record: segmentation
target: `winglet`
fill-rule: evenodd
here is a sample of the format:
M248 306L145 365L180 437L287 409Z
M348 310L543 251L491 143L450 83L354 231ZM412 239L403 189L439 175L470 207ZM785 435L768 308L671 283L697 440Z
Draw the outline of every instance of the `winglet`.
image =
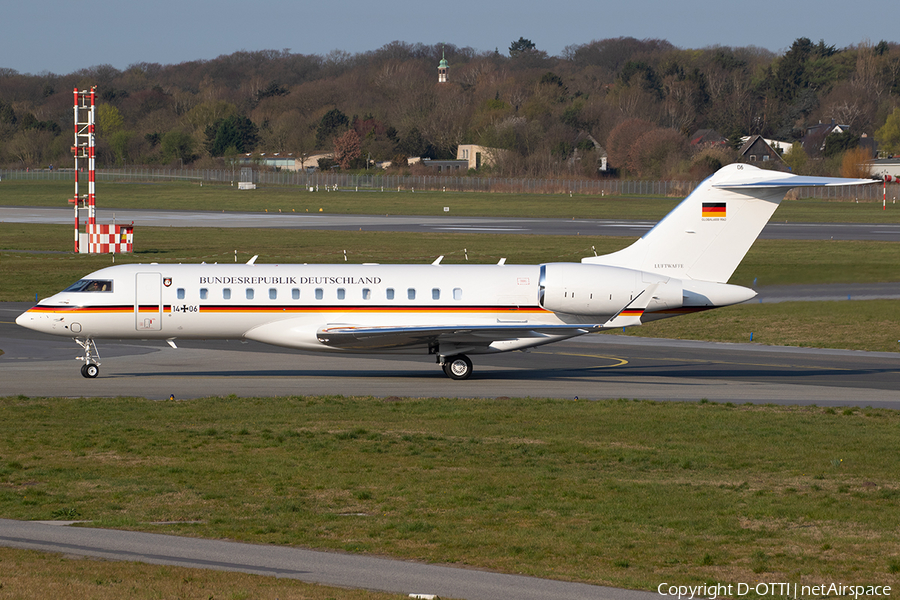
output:
M604 329L633 326L637 326L642 324L641 317L652 299L653 295L656 291L658 284L654 283L646 288L618 313L603 324L602 328Z

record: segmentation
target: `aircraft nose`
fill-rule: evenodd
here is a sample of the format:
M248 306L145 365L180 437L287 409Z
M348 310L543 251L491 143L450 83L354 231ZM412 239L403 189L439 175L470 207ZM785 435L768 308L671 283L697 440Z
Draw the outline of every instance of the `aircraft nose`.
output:
M30 310L23 313L16 318L16 324L30 329L37 329L37 315Z

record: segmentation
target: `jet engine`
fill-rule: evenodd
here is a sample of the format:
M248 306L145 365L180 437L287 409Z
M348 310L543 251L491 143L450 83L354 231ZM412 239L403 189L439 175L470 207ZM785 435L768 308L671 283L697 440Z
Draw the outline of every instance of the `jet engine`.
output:
M590 316L611 316L618 313L643 291L657 284L646 310L651 311L682 306L682 281L661 275L626 268L578 263L548 263L540 266L539 291L539 302L542 307L553 312Z

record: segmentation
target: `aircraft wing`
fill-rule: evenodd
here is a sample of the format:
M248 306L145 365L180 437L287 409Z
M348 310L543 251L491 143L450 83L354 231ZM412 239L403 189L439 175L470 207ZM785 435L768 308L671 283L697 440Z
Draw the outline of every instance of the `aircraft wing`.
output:
M652 284L640 293L627 305L622 310L607 321L603 326L604 329L642 325L642 315L652 299L654 294L658 288L658 284Z
M487 347L495 342L507 341L528 338L534 339L539 338L557 339L585 334L599 330L602 325L545 325L520 323L498 324L487 325L417 326L357 326L346 324L330 324L318 329L317 336L319 342L332 347L348 350L371 350L447 344Z
M445 344L486 347L493 343L525 339L538 340L545 337L548 341L581 335L606 329L642 325L641 317L659 285L653 283L639 294L612 318L601 324L563 324L548 325L520 323L502 323L483 325L399 326L358 326L346 324L329 324L317 330L317 338L322 344L347 350L363 350L384 349Z

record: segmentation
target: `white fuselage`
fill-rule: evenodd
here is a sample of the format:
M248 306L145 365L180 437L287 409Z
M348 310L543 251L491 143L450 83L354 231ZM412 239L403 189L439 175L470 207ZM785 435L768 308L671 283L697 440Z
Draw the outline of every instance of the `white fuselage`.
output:
M18 324L47 333L85 339L112 338L167 339L247 339L285 347L315 351L466 352L475 354L508 351L540 345L597 330L641 292L648 274L621 268L571 263L553 263L545 265L370 265L160 264L112 266L90 274L77 285L42 301L17 319ZM716 291L730 296L711 300L708 293L688 307L683 302L692 296L679 280L659 284L644 319L656 319L745 300L753 291L715 283ZM365 329L365 341L347 339ZM403 335L399 327L418 335Z
M49 333L84 338L234 339L243 338L306 350L340 350L320 343L316 332L326 324L381 326L450 325L484 325L511 322L554 324L570 322L538 305L539 266L489 265L283 265L214 264L184 265L153 264L113 266L88 275L88 279L109 282L107 290L64 291L44 300L19 318L20 324Z

